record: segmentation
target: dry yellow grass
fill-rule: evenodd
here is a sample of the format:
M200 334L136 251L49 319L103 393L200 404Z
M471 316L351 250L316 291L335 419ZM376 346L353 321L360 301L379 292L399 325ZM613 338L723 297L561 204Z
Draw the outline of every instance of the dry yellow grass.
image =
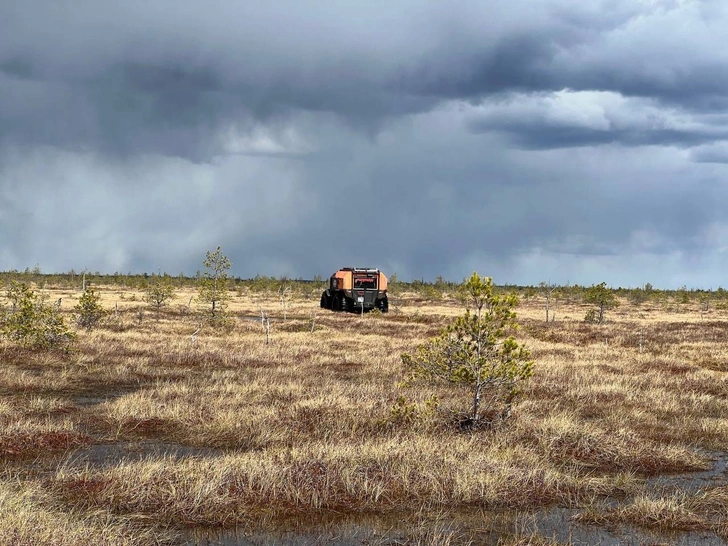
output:
M242 291L231 298L229 326L210 328L197 314L192 292L183 292L158 313L144 304L140 293L115 287L98 287L104 307L112 311L99 330L80 333L75 352L25 352L5 344L0 347L0 454L23 502L12 510L19 513L40 494L50 508L36 524L39 544L52 543L42 538L58 519L71 545L85 532L94 513L110 514L114 522L135 521L136 544L162 542L164 533L146 521L161 522L170 529L190 525L229 525L268 515L329 510L359 512L466 506L530 509L548 505L587 506L603 498L634 499L624 506L619 520L667 527L669 518L713 529L724 503L717 491L690 505L691 520L676 505L640 496L644 476L706 469L706 450L728 451L728 376L728 315L683 308L679 314L656 306L633 307L624 301L603 326L582 323L586 307L574 303L556 306L557 322L545 324L540 300L524 301L518 310L522 336L535 358L534 376L517 402L509 422L494 430L465 434L453 427L449 416L468 402L459 390L446 385L399 386L406 375L399 356L434 334L461 310L453 300L408 303L387 315L344 315L318 309L318 294L292 301L285 321L280 301ZM77 465L73 452L116 443L145 442L157 448L146 456ZM432 393L441 398L440 412L405 424L389 411L400 395L420 404ZM79 293L49 291L69 314ZM208 448L193 455L165 454L172 446ZM261 308L271 319L270 345L259 320ZM513 544L547 544L537 537L520 537ZM92 527L102 538L105 527Z
M91 544L103 546L135 546L139 544L170 544L173 539L171 534L128 519L117 518L104 511L88 511L80 512L56 507L52 498L36 484L29 482L23 483L23 488L0 479L0 544L10 546L34 546L47 544L56 546L72 546L84 544Z

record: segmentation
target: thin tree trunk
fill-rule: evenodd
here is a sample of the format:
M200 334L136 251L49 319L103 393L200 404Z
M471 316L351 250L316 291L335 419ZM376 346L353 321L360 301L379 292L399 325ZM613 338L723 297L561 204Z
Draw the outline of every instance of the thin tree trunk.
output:
M471 418L474 425L478 418L479 409L480 403L481 385L478 381L474 389L473 404Z

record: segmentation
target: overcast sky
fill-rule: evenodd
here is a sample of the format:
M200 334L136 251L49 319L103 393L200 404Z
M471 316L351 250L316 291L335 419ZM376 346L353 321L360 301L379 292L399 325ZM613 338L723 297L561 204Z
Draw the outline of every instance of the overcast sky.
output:
M341 266L377 266L404 279L445 277L457 281L476 270L502 284L607 282L611 286L728 287L728 3L723 0L565 0L341 1L45 0L0 0L0 270L38 266L45 272L75 271L196 273L207 251L221 245L238 276L326 277Z

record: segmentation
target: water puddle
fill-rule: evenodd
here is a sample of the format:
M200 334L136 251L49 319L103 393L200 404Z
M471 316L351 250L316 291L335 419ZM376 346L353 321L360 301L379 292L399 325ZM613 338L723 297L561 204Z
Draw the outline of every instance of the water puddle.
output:
M728 485L728 453L714 452L705 454L711 461L711 466L707 471L664 475L648 478L646 481L646 486L649 491L661 494L668 494L672 492L681 492L691 494L706 488L722 486Z
M721 546L726 543L713 533L696 533L666 534L620 526L609 529L580 523L573 520L578 511L572 509L551 508L531 513L510 511L492 512L477 510L464 510L433 515L411 514L369 515L321 515L319 523L285 521L269 522L263 530L239 528L225 531L196 529L186 533L184 543L188 546L306 546L316 545L337 546L389 546L450 544L455 545L478 544L495 546L503 539L536 535L559 543L587 546L636 546L664 544L679 546Z
M104 444L95 444L74 451L64 462L67 467L84 467L88 466L101 468L114 466L124 462L131 462L155 458L179 459L188 457L207 458L219 455L219 450L208 448L201 448L173 443L154 441L143 441L141 442L123 442Z
M358 545L367 546L424 545L449 544L454 545L479 544L496 546L501 540L511 537L537 536L564 544L587 546L633 546L656 545L693 546L724 546L726 541L712 532L661 532L620 524L605 527L579 522L575 518L581 510L557 507L550 508L531 512L489 511L470 509L435 513L353 514L345 515L328 513L276 519L227 530L192 529L184 532L183 544L190 546L304 546L312 545L345 546ZM659 476L646 479L645 492L656 497L678 493L693 494L705 488L728 485L728 453L710 453L712 464L708 471Z

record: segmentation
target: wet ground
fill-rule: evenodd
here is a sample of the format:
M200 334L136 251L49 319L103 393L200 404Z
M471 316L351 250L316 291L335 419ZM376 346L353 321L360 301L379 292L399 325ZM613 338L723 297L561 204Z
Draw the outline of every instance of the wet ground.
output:
M188 457L210 457L219 454L218 450L207 448L200 448L172 443L156 441L141 441L137 442L121 442L105 444L95 444L77 450L67 458L64 464L69 467L83 467L87 466L101 468L115 466L122 462L133 462L153 458L178 459Z
M465 511L428 517L402 514L383 516L366 516L339 518L327 522L294 524L282 524L276 530L256 531L240 528L223 532L217 531L194 530L186 533L184 545L193 546L309 546L313 545L340 546L386 546L443 543L497 545L501 540L512 537L536 535L558 541L557 543L590 546L650 546L664 545L687 546L723 546L724 540L712 533L659 533L623 526L608 528L578 523L572 518L580 511L560 508L551 508L533 513Z
M343 515L329 514L320 516L317 521L289 519L268 522L255 529L241 527L225 531L198 529L184 532L184 543L188 546L302 546L307 545L348 546L385 546L444 543L497 545L499 541L509 537L538 535L565 544L584 546L723 546L727 541L711 532L660 532L624 525L602 526L580 523L574 518L581 510L555 507L533 512L487 511L474 509L432 514ZM647 479L645 483L648 494L657 497L679 493L692 494L704 489L728 484L728 454L711 453L713 463L709 469L703 472L667 475Z
M687 546L719 546L727 543L724 539L711 532L664 533L622 525L602 526L583 523L575 518L582 510L558 507L551 507L533 512L489 511L474 509L428 513L347 514L323 513L312 516L291 514L288 518L259 522L250 526L224 530L204 528L181 530L181 544L188 546L293 546L316 545L339 546L385 546L447 543L453 545L475 544L496 545L502 540L511 537L536 535L565 544L584 546L659 546L664 545ZM221 455L221 450L188 446L154 440L144 440L94 444L75 450L61 463L68 467L109 467L128 461L150 459L208 458ZM709 488L728 485L728 453L707 453L712 461L710 469L700 472L657 476L645 479L645 493L655 498L684 494L689 495ZM113 397L81 396L73 401L80 406L100 404Z
M708 470L701 472L697 472L668 475L662 475L647 479L646 484L649 490L658 493L668 493L678 491L686 493L694 493L701 489L728 485L728 453L712 452L707 454L712 463Z

